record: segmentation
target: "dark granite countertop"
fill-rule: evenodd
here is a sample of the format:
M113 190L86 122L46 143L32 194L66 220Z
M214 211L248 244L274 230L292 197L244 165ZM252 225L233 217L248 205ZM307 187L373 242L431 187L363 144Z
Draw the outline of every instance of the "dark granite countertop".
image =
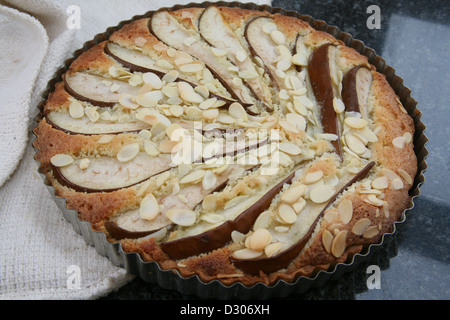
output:
M386 243L352 273L346 274L339 280L327 283L321 288L315 288L305 293L291 296L287 299L306 299L407 300L411 299L426 300L450 300L450 231L450 156L450 108L448 104L450 100L450 5L448 1L436 0L367 1L363 0L273 0L273 6L297 11L336 26L363 42L386 60L387 64L395 68L397 74L404 79L404 84L412 90L412 97L418 101L418 109L423 113L422 120L427 127L425 133L429 139L427 147L430 153L426 160L428 168L425 174L426 181L421 188L421 196L415 200L415 207L408 212L406 222L401 224L396 236ZM103 299L188 299L175 291L163 289L156 285L147 283L137 278L117 291L108 295ZM368 289L366 282L370 274L366 270L371 264L381 268L380 289ZM368 29L367 21L374 11L366 12L369 5L377 5L380 10L380 29Z

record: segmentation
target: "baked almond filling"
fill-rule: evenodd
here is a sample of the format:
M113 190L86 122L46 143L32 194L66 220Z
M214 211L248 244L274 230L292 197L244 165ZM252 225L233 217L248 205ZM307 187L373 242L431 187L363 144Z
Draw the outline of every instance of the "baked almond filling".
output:
M79 211L80 218L91 222L95 230L104 232L110 242L121 242L125 251L139 253L145 261L155 261L167 268L176 268L183 275L197 274L204 280L219 279L227 284L237 281L250 285L259 282L270 284L279 279L291 280L300 275L310 275L314 268L325 269L380 240L382 234L389 231L409 201L408 193L417 170L412 138L414 126L389 84L363 56L329 35L318 31L296 18L244 9L211 6L154 12L151 17L130 22L76 58L48 98L36 134L37 160L59 196L66 198L68 207Z

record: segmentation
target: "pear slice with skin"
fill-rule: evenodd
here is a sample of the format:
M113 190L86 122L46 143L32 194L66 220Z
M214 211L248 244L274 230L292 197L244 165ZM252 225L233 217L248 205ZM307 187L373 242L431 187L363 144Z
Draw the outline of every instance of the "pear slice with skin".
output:
M368 97L370 92L371 85L373 80L371 70L364 66L360 65L354 67L347 72L343 78L342 83L342 99L344 103L345 107L345 111L350 112L357 112L361 114L362 118L367 118L368 111L367 110Z

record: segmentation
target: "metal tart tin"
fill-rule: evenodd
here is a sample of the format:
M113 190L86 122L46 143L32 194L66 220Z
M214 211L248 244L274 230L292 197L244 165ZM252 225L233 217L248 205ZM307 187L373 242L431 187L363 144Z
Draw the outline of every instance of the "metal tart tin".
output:
M108 258L113 265L124 268L130 273L138 276L148 283L155 283L163 288L177 291L186 296L196 296L202 299L260 299L283 298L293 294L302 294L313 288L323 287L326 282L341 278L345 273L354 271L361 262L365 262L379 248L394 237L399 225L405 222L408 211L414 208L414 199L420 195L420 188L425 180L424 173L427 168L426 158L429 153L425 146L428 140L424 132L426 127L421 120L422 114L417 108L417 101L412 98L410 89L403 85L403 79L395 74L395 69L387 65L385 60L376 54L374 50L365 46L362 41L354 39L350 34L340 31L338 27L330 25L321 20L315 20L312 16L302 15L295 11L289 11L264 5L257 5L253 3L227 2L201 2L158 9L171 11L191 7L206 7L213 4L218 6L237 7L244 9L267 11L271 13L277 13L302 19L318 30L327 32L368 58L369 63L376 67L377 71L384 74L408 113L414 121L415 131L413 142L418 164L418 170L409 193L411 198L408 208L403 212L400 220L394 223L392 232L384 234L380 242L371 245L351 257L350 261L333 265L329 270L321 270L312 277L301 276L291 283L281 280L270 286L260 283L250 287L243 286L240 282L227 286L217 280L205 283L195 275L187 278L183 277L175 270L164 270L155 262L144 262L137 253L124 252L120 243L111 243L107 241L104 233L93 231L89 222L80 220L76 211L67 209L65 199L55 195L55 190L43 173L39 171L44 182L66 220L71 224L76 232L82 236L87 243L93 246L99 254ZM114 27L110 27L103 33L98 34L74 53L54 75L48 84L38 108L42 112L45 102L73 61L83 52L97 44L109 38L111 34L126 24L138 19L149 17L156 11L150 11L144 14L135 16L129 20L123 21ZM42 118L42 113L35 117L36 126ZM37 138L33 135L33 142Z

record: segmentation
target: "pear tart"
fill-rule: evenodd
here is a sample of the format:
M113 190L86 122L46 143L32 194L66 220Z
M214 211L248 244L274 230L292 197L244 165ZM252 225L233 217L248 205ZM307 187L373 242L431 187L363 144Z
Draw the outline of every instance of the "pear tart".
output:
M225 286L237 282L249 286L258 283L272 284L281 279L291 282L300 275L308 276L345 261L369 245L380 241L383 234L390 232L410 202L409 190L417 171L417 162L413 147L414 124L385 78L369 63L367 58L327 33L316 30L302 20L276 13L232 7L209 7L161 10L129 22L83 52L72 62L45 102L41 119L35 130L36 158L57 196L66 199L67 208L77 211L81 220L90 222L93 230L103 232L109 242L120 242L124 252L137 252L144 261L155 261L163 269L176 269L183 276L197 275L204 281L219 279Z

